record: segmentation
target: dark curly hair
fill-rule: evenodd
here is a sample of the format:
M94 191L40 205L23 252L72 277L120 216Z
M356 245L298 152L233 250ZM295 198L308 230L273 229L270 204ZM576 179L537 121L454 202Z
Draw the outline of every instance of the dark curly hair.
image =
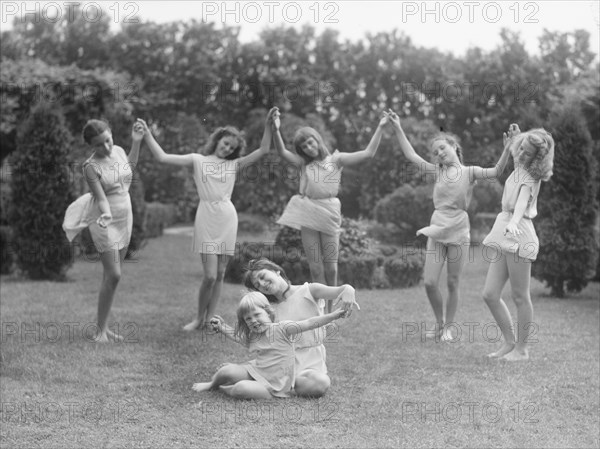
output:
M255 283L254 276L259 270L265 269L277 273L290 284L290 280L282 267L266 258L262 258L258 259L253 259L249 261L243 276L243 284L250 290L255 291L259 291L259 290ZM265 294L270 303L278 302L278 299L274 296Z
M210 155L215 152L218 142L224 137L232 136L236 142L236 146L230 155L229 155L224 159L231 160L239 158L245 149L246 143L242 133L236 128L232 126L227 126L223 127L219 127L210 135L208 140L201 153L205 155Z

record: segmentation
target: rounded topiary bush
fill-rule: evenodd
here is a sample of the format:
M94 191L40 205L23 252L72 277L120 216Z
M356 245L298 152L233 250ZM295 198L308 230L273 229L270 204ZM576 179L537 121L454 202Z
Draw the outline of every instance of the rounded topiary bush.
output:
M64 118L60 109L41 104L33 109L27 119L18 129L16 150L11 156L12 173L11 182L12 197L8 215L14 234L13 242L17 265L24 274L34 279L48 279L59 280L64 278L66 271L72 263L71 247L62 229L62 224L65 211L74 198L68 168L68 157L72 140L71 135L65 125Z

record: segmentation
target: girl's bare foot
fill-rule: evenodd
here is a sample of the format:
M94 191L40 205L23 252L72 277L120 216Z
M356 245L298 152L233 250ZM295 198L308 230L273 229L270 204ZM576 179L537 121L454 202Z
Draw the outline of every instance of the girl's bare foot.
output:
M498 351L488 354L487 357L492 358L499 358L504 356L512 351L513 351L515 345L514 344L504 343L500 349Z
M208 391L210 390L212 386L212 382L203 382L199 383L194 383L192 387L193 390L197 392L201 392Z
M515 348L510 352L502 357L501 358L502 361L507 361L511 362L516 361L525 361L529 360L528 350L518 350Z
M200 329L203 325L204 323L201 319L196 319L194 320L183 327L183 330L190 332L196 330Z

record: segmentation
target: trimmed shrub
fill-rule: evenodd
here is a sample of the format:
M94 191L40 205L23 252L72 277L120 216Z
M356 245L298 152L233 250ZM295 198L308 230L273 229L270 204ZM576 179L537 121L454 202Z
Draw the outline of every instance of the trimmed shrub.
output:
M553 113L550 120L550 130L556 143L553 176L548 182L542 183L538 203L539 217L534 221L540 242L540 250L538 258L532 267L532 275L545 282L551 289L551 294L558 297L563 297L566 291L580 292L594 276L597 267L598 247L594 233L598 208L594 178L595 162L592 155L592 145L591 138L584 119L578 109L573 106L562 107Z
M11 156L11 162L13 169L11 180L12 199L9 210L9 221L13 226L16 263L23 273L33 279L43 279L62 280L72 263L71 248L62 229L62 224L65 211L74 198L71 188L68 166L68 157L72 141L72 137L66 127L61 109L41 104L33 109L25 122L18 128L17 149Z
M392 287L399 287L406 288L418 285L423 275L424 257L418 254L406 254L401 257L393 257L386 259L383 266L388 280Z
M432 197L434 187L430 184L413 187L409 184L405 184L384 197L376 204L374 211L375 219L382 224L392 223L397 227L393 232L400 237L395 243L402 244L411 243L415 241L417 231L421 228L429 224L434 209Z

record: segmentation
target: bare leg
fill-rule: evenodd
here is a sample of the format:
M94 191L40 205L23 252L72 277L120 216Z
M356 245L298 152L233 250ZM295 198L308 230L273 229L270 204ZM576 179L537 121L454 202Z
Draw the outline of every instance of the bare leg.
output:
M326 285L331 286L338 286L338 270L339 248L339 234L333 235L320 233L321 248L321 252L323 259L324 273ZM331 313L332 301L327 301L327 308L326 313Z
M202 254L203 270L203 278L200 287L198 297L198 313L196 319L189 323L182 328L186 331L192 331L201 328L204 324L206 320L206 311L216 283L217 277L218 256L213 254Z
M510 312L501 297L502 290L508 278L508 269L506 260L506 256L502 255L498 261L491 262L489 266L484 288L483 297L499 327L504 338L504 343L498 351L488 354L488 357L496 358L501 357L510 352L514 348L515 338Z
M463 247L456 245L448 245L447 250L447 255L446 259L447 263L447 275L448 297L446 305L445 326L451 323L454 323L459 297L459 285L460 277L464 264L465 258L463 254ZM449 327L443 331L442 338L443 341L452 341L454 337L453 337Z
M516 344L513 350L502 358L502 360L513 361L529 360L527 340L529 327L533 324L533 308L530 294L531 262L516 255L507 255L507 263L511 285L512 295L517 307L517 320L518 324Z
M427 247L424 271L424 281L427 295L435 316L436 322L436 335L442 330L444 325L443 306L443 300L439 286L439 281L446 257L446 250L445 246L430 238L427 240Z
M210 319L215 313L219 301L224 280L225 271L228 263L231 257L226 255L219 255L218 258L217 272L216 281L214 285L208 306L206 310L206 319Z
M233 385L242 380L252 380L247 371L243 366L235 364L226 364L217 370L210 382L193 383L192 389L198 392L213 390L222 386Z
M122 337L118 336L108 329L108 318L113 302L115 292L121 277L121 262L122 258L125 254L125 250L117 251L116 249L106 251L100 254L100 258L103 265L103 278L99 294L97 314L98 335L93 339L97 342L109 342L109 336L118 340L122 340Z
M242 380L231 386L221 386L220 389L228 395L237 399L272 399L273 397L266 388L255 380Z
M323 396L329 389L331 383L329 375L310 369L301 372L296 376L295 383L295 391L298 396L307 397L313 397L317 398Z
M311 281L323 284L326 283L322 258L320 233L317 231L303 227L301 230L301 234L303 246L308 261L311 274Z

